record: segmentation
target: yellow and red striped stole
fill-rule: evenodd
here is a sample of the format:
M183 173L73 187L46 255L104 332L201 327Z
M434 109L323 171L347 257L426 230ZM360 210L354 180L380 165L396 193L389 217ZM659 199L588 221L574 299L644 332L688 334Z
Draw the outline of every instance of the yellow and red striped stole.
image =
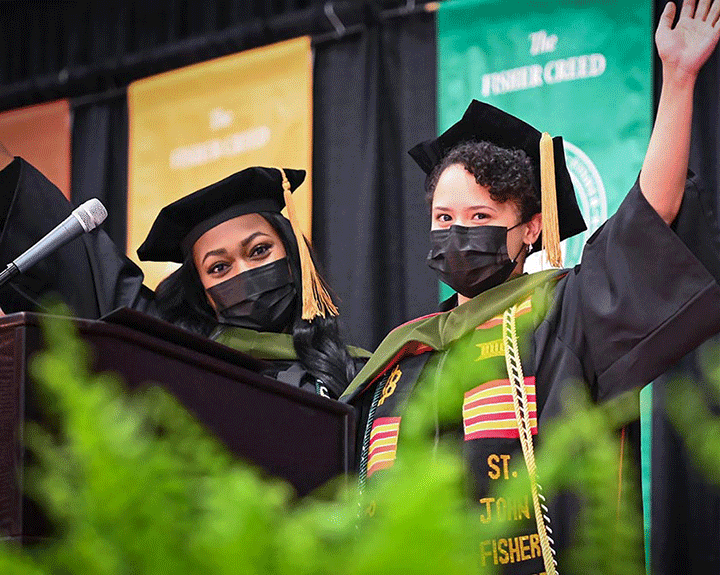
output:
M385 417L383 418L378 418L374 421L370 435L370 439L368 451L367 477L369 477L376 471L392 466L396 456L398 437L401 417Z
M481 438L519 438L513 402L511 385L508 379L487 382L469 391L464 394L463 413L464 436L466 441ZM537 407L534 377L525 377L524 382L527 397L530 423L532 434L537 434Z

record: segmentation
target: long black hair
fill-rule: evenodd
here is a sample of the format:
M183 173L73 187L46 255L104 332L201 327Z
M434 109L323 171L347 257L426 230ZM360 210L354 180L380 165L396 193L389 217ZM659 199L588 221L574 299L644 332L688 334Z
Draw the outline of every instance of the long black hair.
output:
M317 317L311 321L301 319L301 296L296 299L294 317L291 327L294 347L300 362L310 376L321 381L329 390L332 396L338 397L350 383L357 370L354 362L340 336L337 318L333 316ZM179 326L208 337L218 326L217 316L209 304L193 260L189 253L182 265L159 284L155 291L155 302L162 318ZM276 230L284 245L297 293L301 295L301 268L298 248L290 222L281 214L269 212L259 212Z

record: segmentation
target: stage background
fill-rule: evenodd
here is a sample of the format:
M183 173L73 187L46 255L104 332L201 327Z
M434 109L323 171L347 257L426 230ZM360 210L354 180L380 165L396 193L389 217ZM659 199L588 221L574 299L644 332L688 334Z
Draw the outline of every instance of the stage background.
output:
M159 282L177 268L177 263L139 262L135 250L145 239L156 216L162 207L184 196L220 180L248 166L276 166L307 170L305 182L293 193L301 227L309 238L311 230L312 82L312 59L310 37L298 38L230 55L134 82L128 89L129 130L128 225L127 253L144 271L148 287L155 288Z
M438 129L442 132L461 117L472 98L484 101L521 118L541 131L563 136L567 164L588 230L563 242L563 262L568 268L579 263L585 241L618 207L640 171L652 124L652 6L650 0L633 0L610 2L599 0L576 3L562 3L555 0L528 0L523 13L518 14L517 7L501 0L464 0L442 4L438 12ZM538 252L528 260L527 271L540 270L544 265Z
M110 1L102 3L68 3L37 0L5 0L0 16L4 47L0 54L0 111L69 98L72 117L72 189L76 203L97 195L111 212L104 226L117 243L125 246L127 193L127 86L134 81L188 65L307 34L312 35L314 51L313 82L313 239L322 266L340 301L347 340L372 349L387 331L401 322L433 310L438 300L437 281L424 262L428 244L429 216L421 198L423 178L405 152L411 145L436 134L436 13L425 11L425 3L399 0L339 1L329 4L322 0L185 3L159 0L149 3ZM663 472L653 479L653 573L720 573L720 500L718 490L700 477L686 455L684 446L662 416L662 396L654 402L657 417L653 421L653 468ZM717 50L701 72L696 91L690 166L703 177L706 203L718 214L720 86L720 55ZM654 56L653 105L657 103L659 81L658 61ZM666 2L654 0L653 27ZM695 357L688 357L681 368L685 372L695 370ZM525 13L525 3L516 3L519 13Z
M70 108L68 100L64 99L58 101L35 105L0 113L0 140L7 149L25 158L35 166L64 193L67 198L71 198L70 181L71 132Z
M330 18L323 2L289 1L280 7L259 3L250 8L220 1L209 6L179 5L163 0L141 7L111 1L105 6L30 2L5 2L0 22L6 32L6 49L0 57L0 111L69 96L72 116L72 183L76 202L97 195L111 212L104 226L118 245L127 245L127 88L132 82L180 67L310 33L313 39L313 241L322 267L340 302L347 339L371 348L396 324L432 310L439 297L436 282L423 261L429 248L428 233L429 216L422 200L422 176L405 153L412 144L437 134L436 13L426 11L424 3L410 6L400 2L336 2ZM707 184L707 199L717 210L718 156L718 59L717 52L702 72L697 87L691 164ZM665 2L657 0L653 17L655 21ZM626 169L622 177L631 178L635 169Z

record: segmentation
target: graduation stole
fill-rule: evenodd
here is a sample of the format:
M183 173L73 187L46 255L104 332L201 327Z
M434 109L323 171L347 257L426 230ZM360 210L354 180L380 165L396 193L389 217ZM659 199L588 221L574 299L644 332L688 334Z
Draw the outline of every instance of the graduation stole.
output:
M218 342L258 359L269 361L280 361L293 362L299 360L294 346L292 334L268 332L264 332L232 326L220 325L212 335L211 338ZM353 358L368 358L371 354L364 349L348 346L348 351ZM320 379L314 378L315 390L318 395L330 397L327 387Z
M449 312L423 318L395 330L375 352L391 359L368 384L355 381L346 394L373 393L373 399L363 439L359 475L360 486L377 471L391 466L396 458L402 415L415 387L441 390L440 401L448 404L456 416L446 427L463 435L467 463L474 472L475 494L480 504L487 507L483 517L486 521L531 520L529 505L511 508L512 504L486 497L493 484L516 474L509 466L519 441L528 472L532 509L537 529L530 527L526 534L513 538L488 541L488 561L498 564L514 563L511 567L519 569L544 567L547 573L555 573L555 561L547 534L536 478L532 435L537 434L537 404L533 368L532 336L537 325L545 316L554 288L562 274L553 270L518 278L487 292ZM388 348L386 341L392 337L394 346ZM370 360L366 369L376 370Z
M259 359L266 360L280 360L293 361L298 359L294 346L292 334L268 332L264 332L232 326L221 325L211 337L215 341ZM359 358L370 357L370 353L360 348L347 346L351 356Z
M528 274L517 277L481 294L448 312L438 313L416 319L392 330L381 343L341 397L341 400L349 402L366 391L392 368L399 361L405 357L416 355L429 351L447 351L453 344L485 322L502 315L509 307L520 302L533 293L533 300L550 297L556 283L566 273L561 270L548 270L532 274Z
M530 371L523 374L520 346L529 366L530 342L535 325L530 295L476 326L444 350L425 345L403 346L403 356L390 364L365 392L374 394L363 439L360 465L361 487L364 476L370 477L377 471L391 466L396 456L401 418L416 387L425 390L435 388L443 403L451 407L440 411L451 413L451 419L442 423L443 430L457 428L461 418L464 440L487 439L520 439L522 444L532 440L530 436L537 433L537 409L534 374ZM487 491L490 486L484 481L478 491ZM512 379L508 366L512 366Z

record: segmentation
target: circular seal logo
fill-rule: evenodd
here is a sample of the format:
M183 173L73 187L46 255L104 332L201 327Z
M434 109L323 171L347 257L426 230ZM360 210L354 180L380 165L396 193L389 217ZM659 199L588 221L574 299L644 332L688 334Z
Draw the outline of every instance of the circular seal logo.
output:
M607 200L605 188L601 177L596 167L590 158L579 148L565 139L564 143L566 162L579 203L580 208L588 229L584 232L563 242L563 262L566 267L571 267L580 262L583 247L586 241L607 219Z

